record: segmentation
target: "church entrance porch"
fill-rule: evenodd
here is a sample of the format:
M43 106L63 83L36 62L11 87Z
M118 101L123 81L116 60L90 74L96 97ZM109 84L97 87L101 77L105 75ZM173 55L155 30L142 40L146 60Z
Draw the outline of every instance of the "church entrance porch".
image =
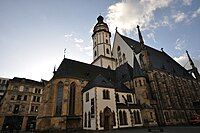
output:
M104 130L109 130L113 128L112 119L112 113L110 108L108 107L107 106L104 110Z

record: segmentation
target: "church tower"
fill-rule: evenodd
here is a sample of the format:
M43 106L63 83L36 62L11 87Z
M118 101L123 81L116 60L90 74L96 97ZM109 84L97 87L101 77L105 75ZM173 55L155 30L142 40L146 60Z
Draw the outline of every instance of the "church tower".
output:
M110 40L111 34L110 32L107 24L103 22L104 18L100 15L97 19L98 22L97 23L94 27L92 36L93 42L93 62L91 64L102 67L106 68L115 69L115 62L114 58L112 58L111 48L111 44Z

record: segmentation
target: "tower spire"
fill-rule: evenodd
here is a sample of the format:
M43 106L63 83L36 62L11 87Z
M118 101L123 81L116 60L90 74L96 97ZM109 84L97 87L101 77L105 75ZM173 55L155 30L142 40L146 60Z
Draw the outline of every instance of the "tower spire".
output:
M141 34L139 25L137 25L138 32L139 38L141 44L144 44L143 38Z
M197 80L200 80L200 76L198 71L194 64L194 63L191 58L187 50L186 51L187 55L191 66L192 67L191 72L193 72Z
M193 62L187 50L186 51L190 64L192 67L193 69L195 67Z

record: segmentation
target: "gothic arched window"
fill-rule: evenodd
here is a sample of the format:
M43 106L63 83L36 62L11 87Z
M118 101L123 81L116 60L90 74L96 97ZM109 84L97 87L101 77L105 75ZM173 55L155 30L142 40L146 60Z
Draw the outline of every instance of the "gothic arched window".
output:
M120 102L119 98L119 94L117 92L116 95L116 101L119 102Z
M123 58L124 63L126 61L126 57L124 53L123 52L123 57L122 55Z
M118 46L117 49L117 51L120 51L120 46Z
M87 113L85 111L85 118L84 123L84 127L87 127Z
M138 124L141 124L140 112L137 110L137 114Z
M95 49L94 56L98 55L97 54L96 50Z
M123 115L121 109L119 112L120 124L121 125L123 125Z
M70 94L69 107L69 115L74 115L75 113L75 96L76 86L74 82L70 84Z
M91 115L89 111L88 116L88 127L91 127Z
M61 116L62 110L62 105L63 93L63 89L64 85L63 82L59 82L57 86L57 92L56 105L56 110L55 115L57 116Z
M103 114L101 110L100 113L100 127L103 127Z
M107 55L108 54L110 54L110 52L108 48L106 50Z
M142 81L140 79L139 82L140 86L142 86Z
M125 111L123 111L123 117L124 119L123 124L126 125L128 124L127 119L127 115Z
M108 39L106 39L106 43L108 43Z
M109 90L103 90L103 99L110 99L110 94Z
M113 126L116 126L115 114L114 110L112 114L113 118Z

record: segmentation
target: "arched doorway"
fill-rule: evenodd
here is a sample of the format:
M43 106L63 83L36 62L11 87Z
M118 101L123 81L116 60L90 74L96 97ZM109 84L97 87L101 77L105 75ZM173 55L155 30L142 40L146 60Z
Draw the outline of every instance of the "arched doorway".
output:
M113 120L111 109L108 107L107 106L104 110L104 130L109 130L113 128L113 127L112 118Z

